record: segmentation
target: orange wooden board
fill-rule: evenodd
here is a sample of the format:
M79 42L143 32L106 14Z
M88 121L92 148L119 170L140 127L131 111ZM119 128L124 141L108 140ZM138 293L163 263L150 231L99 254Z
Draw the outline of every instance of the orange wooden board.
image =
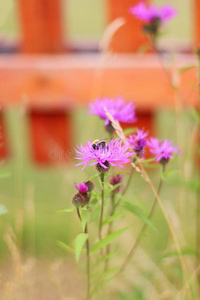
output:
M0 56L0 106L5 107L12 105L26 105L30 107L51 109L52 108L76 108L76 106L86 105L95 98L104 96L113 97L121 94L126 100L132 100L140 110L150 111L162 108L173 108L176 102L174 91L156 56L152 54L146 55L116 55L105 57L97 54L83 55L65 55L47 56L49 55L32 56L18 55ZM198 96L196 72L196 67L183 73L180 77L180 89L186 104L191 105L197 103ZM178 55L176 63L177 68L190 65L196 62L195 56L189 55Z
M44 112L40 110L33 110L35 109L29 111L30 135L31 148L32 156L35 161L41 164L45 163L57 164L61 164L66 161L71 160L73 151L72 148L72 142L73 138L72 135L71 120L70 115L65 112L61 110Z

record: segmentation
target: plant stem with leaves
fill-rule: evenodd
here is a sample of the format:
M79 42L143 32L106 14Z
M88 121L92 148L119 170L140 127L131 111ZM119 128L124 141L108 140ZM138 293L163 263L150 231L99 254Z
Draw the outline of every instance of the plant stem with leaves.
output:
M123 272L128 264L130 260L134 254L136 250L139 245L142 238L149 224L145 223L140 231L138 236L136 240L127 257L121 267L119 271L119 273ZM148 216L148 219L151 219L155 210L155 209L157 205L157 200L155 197L152 207ZM162 176L161 176L157 192L158 196L159 195L163 183L163 179ZM162 173L164 173L165 167L165 165L162 165Z
M104 173L102 173L100 174L101 186L102 190L101 195L102 196L101 207L100 219L99 224L99 240L103 239L102 238L102 225L103 221L104 207L104 181L105 177Z
M89 236L88 239L86 241L86 245L87 261L87 296L86 300L90 300L90 249ZM78 217L82 223L82 220L79 208L77 206L77 213ZM88 223L87 221L85 226L84 233L87 234L88 234Z

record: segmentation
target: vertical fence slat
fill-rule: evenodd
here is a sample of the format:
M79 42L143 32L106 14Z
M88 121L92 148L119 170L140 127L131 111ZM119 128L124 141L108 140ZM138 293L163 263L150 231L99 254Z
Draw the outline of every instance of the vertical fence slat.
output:
M63 50L62 20L61 15L61 0L18 0L19 16L21 25L22 43L21 48L22 52L29 53L57 53Z
M39 110L32 109L29 113L31 136L31 142L33 158L37 163L44 164L52 163L61 164L66 161L72 159L72 140L71 119L69 114L61 110L59 111L44 112Z
M138 0L107 0L108 18L108 24L114 20L120 17L124 18L126 23L114 34L111 44L111 49L113 52L124 53L132 53L137 52L140 47L147 41L141 29L143 22L135 18L130 14L129 9L132 5L133 6L139 2ZM147 0L143 2L149 3Z

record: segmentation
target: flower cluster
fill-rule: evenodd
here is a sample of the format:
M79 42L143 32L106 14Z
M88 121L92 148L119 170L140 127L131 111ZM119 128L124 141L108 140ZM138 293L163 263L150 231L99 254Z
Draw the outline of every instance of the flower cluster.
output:
M114 139L112 139L109 144L101 145L98 147L93 147L93 143L89 141L86 144L86 146L77 146L78 150L76 149L75 148L76 155L76 159L80 160L82 161L75 166L84 165L82 169L83 170L86 166L87 164L92 165L96 165L98 171L101 173L105 172L109 170L110 166L116 166L123 167L123 164L127 163L131 161L130 157L134 155L133 154L129 149L129 145L128 143L124 145L122 141L119 139L112 140Z
M178 154L182 154L182 152L178 150L180 148L177 146L173 146L172 141L168 141L167 139L160 141L156 138L150 138L149 142L148 140L147 143L147 144L151 153L157 156L155 156L156 161L160 163L165 164L171 159L174 157L172 155L173 153Z
M134 153L139 157L144 156L144 148L147 142L146 138L148 134L148 132L144 132L144 130L141 130L137 129L137 132L135 134L131 135L127 139L129 143L133 149Z
M137 121L136 115L135 112L135 107L133 103L132 102L126 103L122 97L118 97L115 99L110 99L106 97L102 98L104 99L96 99L94 103L89 103L90 114L99 116L100 118L105 120L105 126L109 126L110 125L110 121L106 114L105 108L113 117L116 121L127 123L133 123Z
M173 18L177 13L178 12L174 8L169 5L158 7L152 4L147 7L145 3L141 2L136 5L130 8L130 13L134 15L137 18L148 23L148 25L145 25L144 28L145 31L153 34L156 35L161 25Z
M143 21L151 23L155 18L159 18L162 24L168 21L174 17L177 13L177 12L174 8L169 5L158 7L152 4L147 7L145 3L143 2L141 2L136 5L130 8L130 12L137 18Z

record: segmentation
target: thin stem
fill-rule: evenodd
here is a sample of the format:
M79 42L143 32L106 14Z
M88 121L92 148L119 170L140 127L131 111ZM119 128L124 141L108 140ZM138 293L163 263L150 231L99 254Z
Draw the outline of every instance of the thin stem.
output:
M90 250L89 237L86 241L87 257L87 300L91 299L90 298ZM88 234L88 223L86 223L85 229L85 233Z
M131 172L129 176L128 181L124 190L122 193L122 196L125 194L128 189L129 185L130 185L133 173L134 169L132 168L131 167Z
M100 215L99 228L99 240L103 239L102 238L102 224L103 220L104 208L104 176L105 178L104 173L101 173L100 175L102 186L102 196L101 211Z
M147 223L145 223L140 231L136 240L127 257L121 267L119 271L119 273L123 272L124 271L126 267L136 250L148 226ZM157 205L157 200L155 196L155 198L152 207L148 216L148 219L152 219L150 218L152 217L154 212ZM161 176L157 192L158 196L159 195L162 185L163 181L162 176ZM163 164L163 168L162 172L164 173L165 166Z
M80 221L82 222L82 219L80 213L79 207L77 207L77 214Z
M111 200L111 205L110 218L115 212L116 207L115 204L115 193L112 193ZM110 222L108 226L108 230L107 235L111 234L112 232L112 222ZM111 250L111 244L108 244L106 248L106 256L109 255L109 254ZM105 262L105 271L108 270L109 266L109 262L108 258Z
M86 300L90 300L90 251L89 236L87 240L86 241L87 260L87 296ZM81 214L80 213L79 207L77 207L77 214L80 221L82 222ZM84 233L88 234L88 223L87 221L85 228Z

